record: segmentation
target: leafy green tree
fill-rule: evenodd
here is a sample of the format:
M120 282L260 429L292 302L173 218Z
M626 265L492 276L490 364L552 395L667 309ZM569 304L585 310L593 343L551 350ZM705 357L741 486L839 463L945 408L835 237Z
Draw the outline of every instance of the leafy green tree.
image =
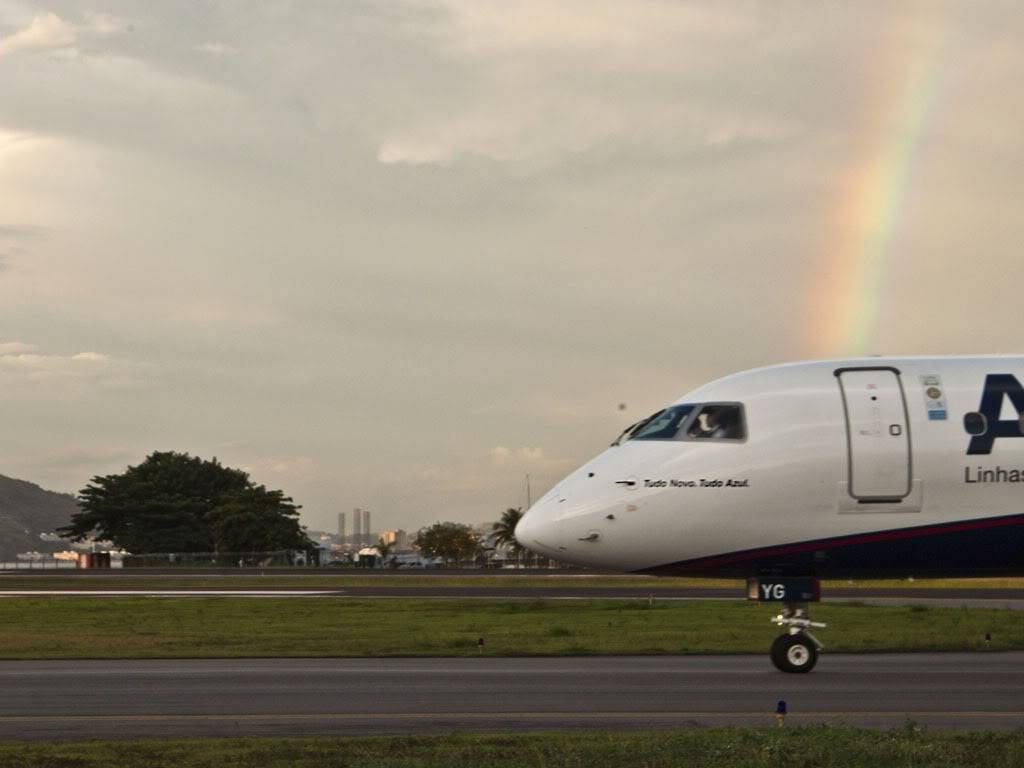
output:
M298 523L298 507L279 490L269 490L262 486L251 486L243 491L232 495L205 515L214 544L214 550L219 552L252 553L280 550L302 550L310 548L310 543Z
M430 557L440 557L448 564L461 562L474 556L479 548L479 542L476 535L469 526L452 522L438 522L419 531L415 541L416 546L425 554Z
M116 546L137 554L161 552L262 551L285 549L309 549L312 545L298 524L298 507L281 492L254 485L243 471L222 466L215 458L211 461L176 452L153 452L138 466L129 466L124 473L96 477L78 494L80 512L72 516L71 523L57 532L64 537L79 541L89 536L112 541Z
M516 527L523 515L522 508L508 508L502 515L499 521L492 525L494 543L498 546L505 546L515 558L517 565L525 548L516 540L514 533Z

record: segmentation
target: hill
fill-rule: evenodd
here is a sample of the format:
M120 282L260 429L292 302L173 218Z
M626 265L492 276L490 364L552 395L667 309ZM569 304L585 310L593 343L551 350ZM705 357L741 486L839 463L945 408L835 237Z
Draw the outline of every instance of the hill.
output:
M41 540L39 534L52 532L57 528L69 523L72 514L79 510L74 496L45 490L34 484L0 475L0 561L13 560L17 553L29 551L51 552L63 550L67 546L59 542L54 543Z

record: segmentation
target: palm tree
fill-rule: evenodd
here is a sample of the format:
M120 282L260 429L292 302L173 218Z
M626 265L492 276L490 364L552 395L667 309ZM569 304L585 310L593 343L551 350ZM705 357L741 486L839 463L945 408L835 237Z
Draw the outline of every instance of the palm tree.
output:
M394 541L387 542L382 538L380 538L375 546L379 554L381 560L381 564L384 565L388 557L391 553L395 545Z
M502 515L499 521L494 523L492 527L493 535L493 540L496 546L506 546L515 557L517 566L520 564L520 558L524 549L515 538L514 531L523 514L522 508L508 508Z

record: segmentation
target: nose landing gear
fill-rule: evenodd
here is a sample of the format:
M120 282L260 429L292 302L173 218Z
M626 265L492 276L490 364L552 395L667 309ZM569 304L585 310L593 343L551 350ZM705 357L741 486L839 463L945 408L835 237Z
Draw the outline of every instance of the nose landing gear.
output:
M810 628L826 628L825 624L808 620L806 608L796 604L786 604L781 613L772 619L773 623L788 628L788 632L777 637L771 646L770 655L773 665L781 671L792 673L805 673L811 671L817 663L818 652L823 646L817 638L810 632Z
M784 603L781 612L772 619L773 623L787 629L786 633L777 637L771 646L770 657L774 666L781 671L789 673L807 673L816 666L819 651L824 647L811 632L811 628L824 628L826 624L812 621L808 618L806 604L820 600L820 586L818 580L813 578L783 578L779 579L751 578L748 582L748 597L752 600Z

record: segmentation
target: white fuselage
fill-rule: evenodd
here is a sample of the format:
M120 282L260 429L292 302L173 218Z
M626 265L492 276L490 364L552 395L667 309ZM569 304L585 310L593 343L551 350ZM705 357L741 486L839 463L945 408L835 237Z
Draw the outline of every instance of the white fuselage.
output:
M673 403L684 415L676 435L645 438L642 426L564 479L525 514L515 535L526 547L565 562L622 570L742 576L772 573L837 576L1023 574L1024 441L1020 423L1024 405L1024 357L1000 357L879 358L787 364L738 373L703 386ZM731 439L706 436L713 425L704 417L716 410L744 423Z

